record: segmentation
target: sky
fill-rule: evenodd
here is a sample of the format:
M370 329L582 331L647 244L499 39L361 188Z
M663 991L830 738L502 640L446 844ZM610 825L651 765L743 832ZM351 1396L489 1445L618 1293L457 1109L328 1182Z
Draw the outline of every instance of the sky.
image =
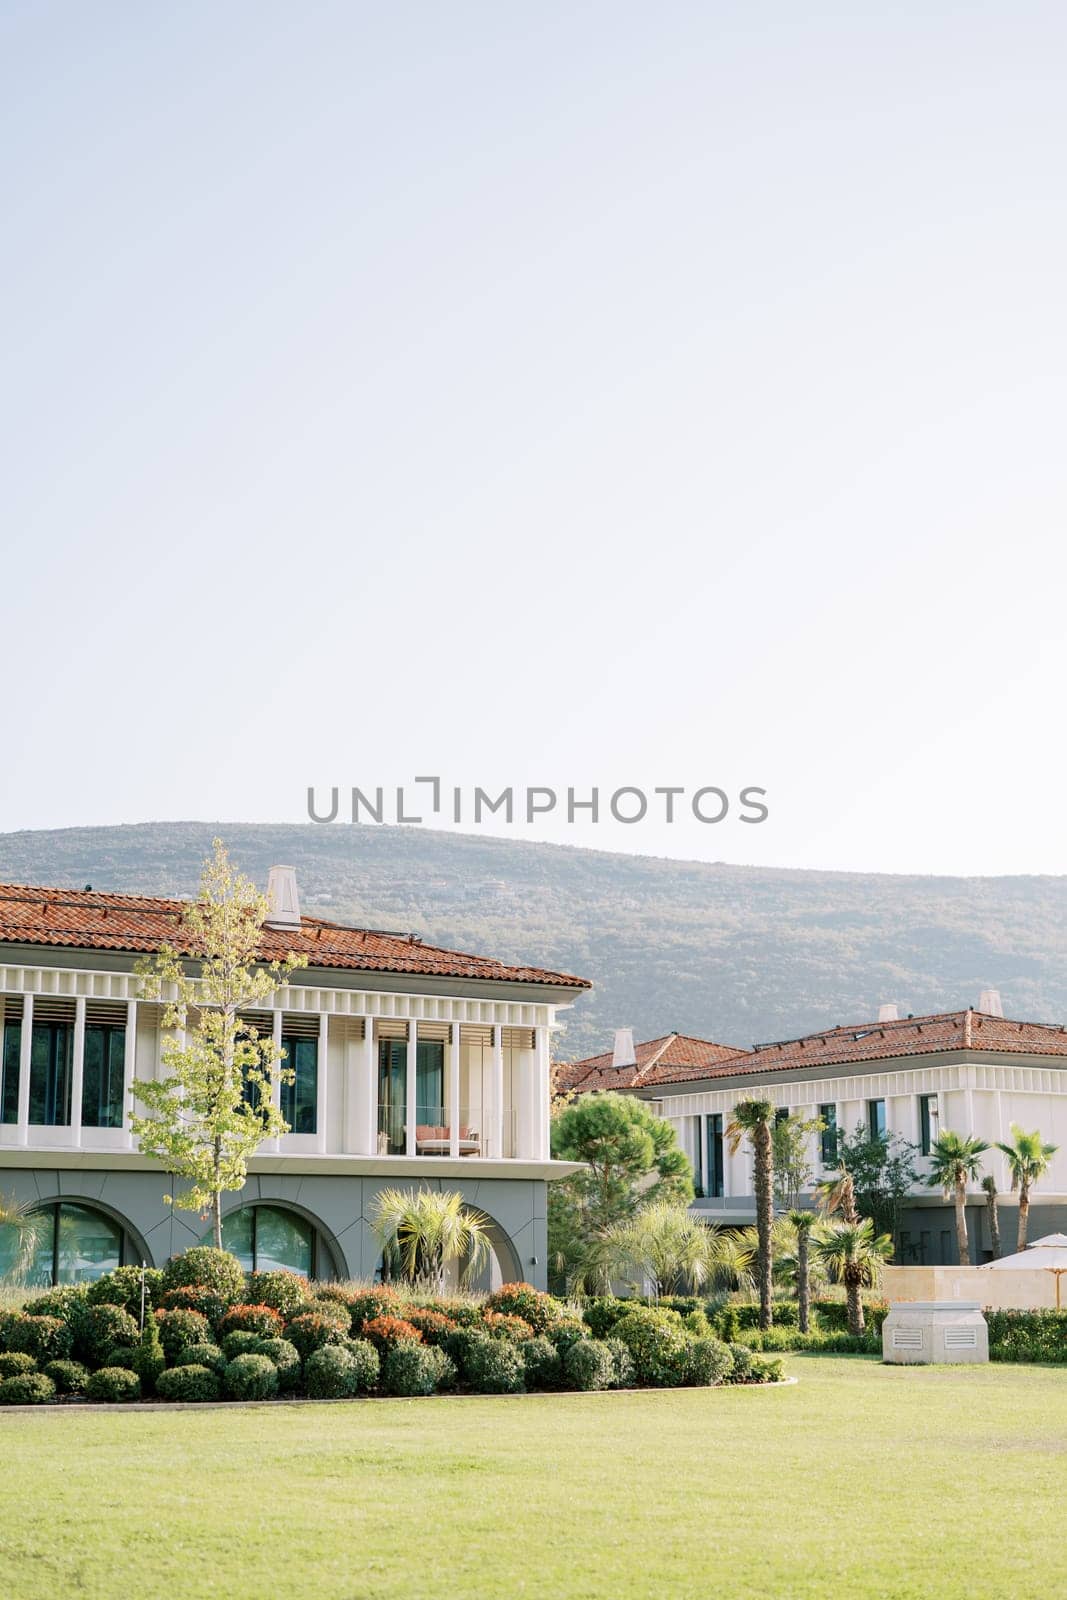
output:
M656 801L640 824L568 822L565 810L487 831L678 857L865 871L992 874L1066 871L1063 717L1067 221L1063 200L1065 11L1055 4L576 3L498 4L24 4L0 0L3 634L5 704L0 831L165 819L306 821L308 790L395 788L432 773L450 788L576 790L684 788L673 824ZM687 796L714 785L731 801L722 823L697 822ZM737 797L746 786L766 790L767 820L746 825Z

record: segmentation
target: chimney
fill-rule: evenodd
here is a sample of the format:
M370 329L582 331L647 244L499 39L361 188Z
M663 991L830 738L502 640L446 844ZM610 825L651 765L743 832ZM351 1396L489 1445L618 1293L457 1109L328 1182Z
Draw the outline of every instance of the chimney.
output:
M891 1002L880 1004L878 1012L878 1022L883 1023L899 1020L899 1013L897 1004Z
M277 865L270 867L266 895L268 903L268 912L265 922L267 927L286 930L297 930L301 927L300 907L295 868L291 866Z
M1004 1015L1000 992L996 989L988 988L981 991L978 1006L980 1012L999 1017Z
M615 1029L612 1064L613 1068L631 1067L636 1065L636 1057L633 1038L633 1027Z

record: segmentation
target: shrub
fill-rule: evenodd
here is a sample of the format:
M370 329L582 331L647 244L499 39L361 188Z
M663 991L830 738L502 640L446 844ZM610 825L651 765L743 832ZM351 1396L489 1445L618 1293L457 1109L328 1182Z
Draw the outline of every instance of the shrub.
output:
M115 1403L137 1401L141 1394L140 1380L136 1373L121 1367L105 1366L90 1375L85 1390L87 1398L94 1402Z
M748 1345L732 1341L728 1346L733 1362L733 1367L730 1381L736 1383L743 1383L749 1381L755 1359L752 1350Z
M457 1324L452 1318L440 1312L426 1308L416 1307L407 1312L406 1319L421 1335L424 1341L428 1344L439 1346L443 1345L450 1334L456 1330Z
M211 1329L206 1317L193 1310L175 1308L154 1313L159 1326L162 1345L167 1358L173 1363L180 1351L189 1345L210 1342Z
M106 1304L117 1305L131 1313L139 1322L142 1302L142 1269L134 1266L122 1266L102 1275L87 1288L86 1299L89 1304ZM163 1274L162 1270L144 1268L145 1310L154 1309L162 1292Z
M773 1322L778 1327L797 1326L798 1310L795 1302L776 1299L773 1303ZM732 1306L737 1318L738 1328L742 1330L759 1328L760 1308L758 1304L746 1302ZM841 1312L842 1316L841 1326L845 1326L845 1303L841 1302L816 1302L817 1305L826 1304Z
M225 1358L220 1348L212 1343L196 1343L184 1347L175 1357L174 1367L201 1366L217 1373L221 1371L225 1364Z
M848 1332L847 1306L844 1300L818 1299L813 1304L814 1317L813 1322L815 1328L831 1332ZM864 1310L868 1331L880 1334L883 1322L888 1314L888 1304L885 1300L864 1298ZM784 1325L788 1323L796 1324L795 1307L793 1317L778 1314L785 1308L775 1304L775 1322ZM759 1320L756 1316L753 1325Z
M551 1341L543 1336L537 1335L521 1344L521 1354L523 1359L525 1384L528 1389L547 1390L558 1389L562 1384L562 1365L560 1355Z
M637 1381L641 1384L662 1387L677 1386L685 1381L688 1343L678 1314L666 1310L638 1307L632 1310L616 1324L615 1336L626 1345L633 1361Z
M202 1285L186 1285L163 1291L159 1298L159 1306L166 1310L180 1309L193 1311L205 1317L213 1330L228 1307L228 1303L212 1288Z
M55 1399L56 1387L52 1379L42 1373L32 1372L5 1378L0 1384L0 1405L17 1405L45 1403Z
M727 1304L719 1313L715 1320L715 1324L720 1338L730 1345L736 1342L740 1331L740 1325L736 1307Z
M545 1336L549 1338L563 1357L573 1343L590 1336L590 1330L580 1316L571 1314L562 1314L559 1319L548 1327Z
M711 1336L690 1340L685 1367L685 1382L697 1386L711 1386L727 1381L733 1369L733 1359L728 1345Z
M505 1313L487 1311L483 1314L482 1326L491 1336L506 1339L512 1343L520 1343L534 1337L533 1327L521 1317Z
M552 1326L561 1320L566 1314L554 1298L523 1281L504 1285L486 1298L484 1304L487 1311L520 1317L538 1334L547 1334Z
M307 1281L292 1271L281 1269L248 1274L247 1293L249 1303L269 1307L280 1314L283 1319L290 1317L309 1300L310 1292Z
M422 1336L418 1329L405 1319L389 1315L383 1315L365 1322L362 1327L362 1337L371 1341L381 1352L395 1344L402 1341L422 1343Z
M221 1347L224 1358L228 1362L242 1354L255 1353L262 1338L257 1334L243 1330L238 1330L226 1335L221 1341Z
M286 1339L279 1338L257 1340L251 1353L264 1355L273 1362L278 1372L279 1388L282 1392L289 1392L299 1387L301 1380L301 1364L299 1354L294 1345ZM338 1348L334 1346L326 1346L325 1349Z
M146 1392L150 1394L154 1391L158 1377L166 1369L166 1359L160 1337L159 1325L154 1315L149 1313L146 1317L139 1344L133 1353L133 1369L140 1378Z
M382 1372L382 1387L385 1393L396 1396L425 1396L451 1386L455 1382L456 1366L441 1348L404 1340L390 1346L385 1356Z
M400 1317L405 1314L406 1303L396 1290L387 1285L378 1285L373 1287L351 1292L346 1295L346 1306L353 1332L360 1333L366 1323L385 1317Z
M161 1373L157 1380L156 1391L160 1399L170 1402L200 1403L218 1400L220 1391L220 1382L217 1373L206 1365L185 1362Z
M22 1320L23 1313L19 1311L0 1308L0 1351L6 1351L8 1347L8 1340L12 1331L18 1322Z
M275 1310L265 1305L240 1304L232 1307L223 1314L215 1330L223 1345L227 1334L240 1331L251 1333L261 1338L280 1337L284 1324L281 1315Z
M987 1310L985 1314L989 1333L990 1359L996 1361L1061 1363L1067 1361L1067 1313L1050 1311Z
M377 1350L368 1341L360 1340L341 1345L327 1345L314 1352L308 1359L305 1370L305 1386L310 1398L349 1398L361 1392L366 1392L377 1380L379 1372L379 1358Z
M238 1356L226 1365L223 1372L223 1381L226 1392L231 1398L242 1400L262 1400L271 1398L277 1394L279 1386L278 1373L274 1364L266 1355L247 1353Z
M610 1336L619 1320L634 1308L632 1301L622 1300L612 1296L593 1298L586 1302L583 1308L583 1317L594 1338L602 1340Z
M766 1359L755 1358L748 1381L756 1383L772 1383L781 1382L783 1375L783 1363L780 1358Z
M19 1376L37 1371L37 1363L32 1355L24 1351L11 1351L0 1355L0 1378Z
M71 1352L72 1344L71 1331L66 1322L57 1317L49 1316L29 1315L21 1318L10 1331L8 1338L9 1351L29 1354L37 1363L42 1364L48 1360L68 1358Z
M460 1328L476 1327L480 1325L482 1313L482 1306L469 1300L457 1299L428 1301L422 1309L430 1310L446 1316Z
M30 1301L22 1310L27 1314L60 1318L74 1329L79 1312L89 1303L87 1285L61 1285L56 1286Z
M611 1352L614 1369L612 1387L618 1389L626 1389L634 1386L636 1377L633 1359L627 1346L622 1340L611 1338L603 1342Z
M51 1379L58 1392L64 1394L83 1391L89 1375L86 1368L76 1361L60 1359L49 1362L44 1369L45 1376Z
M78 1316L74 1342L75 1354L80 1358L85 1358L90 1366L99 1366L104 1362L110 1350L116 1347L131 1348L139 1342L140 1331L137 1321L126 1311L120 1307L108 1304L85 1306L83 1314Z
M345 1330L338 1326L337 1321L316 1311L300 1312L286 1324L285 1338L293 1344L304 1362L316 1350L328 1344L340 1344L345 1342L347 1335Z
M211 1247L198 1246L192 1248L168 1261L163 1272L165 1289L170 1290L190 1285L212 1289L226 1305L234 1304L243 1299L245 1291L245 1273L236 1257L228 1252Z
M508 1393L521 1391L524 1386L525 1368L521 1346L516 1346L486 1334L471 1330L465 1334L466 1342L464 1374L471 1388L480 1393Z
M569 1388L582 1391L605 1390L614 1384L615 1368L611 1352L606 1343L593 1339L583 1339L572 1344L563 1358L563 1373Z
M108 1352L99 1365L106 1367L123 1368L132 1372L135 1367L136 1347L126 1346L117 1346Z
M702 1307L698 1306L695 1310L685 1313L681 1313L684 1328L687 1334L693 1339L705 1339L713 1337L713 1330Z

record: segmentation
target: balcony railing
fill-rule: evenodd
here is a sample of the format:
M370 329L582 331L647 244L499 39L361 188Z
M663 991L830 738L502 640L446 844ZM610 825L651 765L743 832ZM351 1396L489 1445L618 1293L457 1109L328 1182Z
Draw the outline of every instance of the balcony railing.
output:
M503 1119L499 1149L494 1148L495 1122L483 1106L460 1106L454 1120L450 1107L420 1105L416 1107L414 1135L414 1153L419 1156L446 1157L452 1154L454 1133L460 1158L505 1158L516 1152L514 1114L508 1112ZM378 1154L407 1154L407 1127L404 1107L380 1102L378 1110Z

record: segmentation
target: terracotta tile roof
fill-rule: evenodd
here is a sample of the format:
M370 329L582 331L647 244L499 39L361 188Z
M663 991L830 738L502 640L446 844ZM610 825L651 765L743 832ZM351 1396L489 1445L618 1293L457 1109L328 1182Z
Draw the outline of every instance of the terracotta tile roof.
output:
M604 1090L627 1090L675 1080L687 1076L706 1076L722 1062L746 1057L748 1053L738 1048L692 1037L673 1033L635 1046L636 1065L616 1069L612 1067L613 1052L559 1066L556 1075L557 1092Z
M164 942L182 949L182 920L188 901L34 886L0 885L0 943L23 944L144 954L157 951ZM283 958L291 952L307 954L309 967L372 971L541 985L582 989L591 987L586 979L527 966L509 966L489 958L434 947L401 934L345 927L319 918L303 917L300 931L264 929L259 949L264 959Z

